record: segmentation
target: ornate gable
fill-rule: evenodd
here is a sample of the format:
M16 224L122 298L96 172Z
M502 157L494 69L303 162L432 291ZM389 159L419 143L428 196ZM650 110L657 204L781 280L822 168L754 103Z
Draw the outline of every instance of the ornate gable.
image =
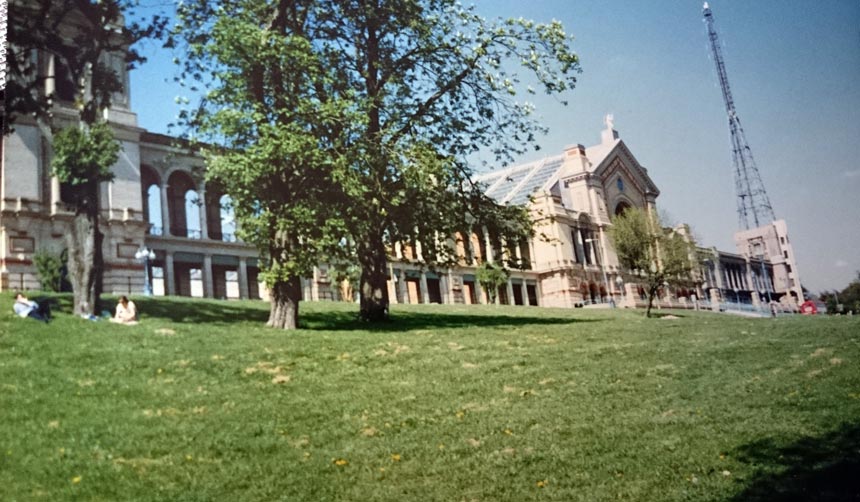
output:
M625 206L645 207L648 200L652 200L660 194L659 190L649 176L645 168L641 166L622 141L619 141L594 169L593 175L600 180L610 214L613 214Z

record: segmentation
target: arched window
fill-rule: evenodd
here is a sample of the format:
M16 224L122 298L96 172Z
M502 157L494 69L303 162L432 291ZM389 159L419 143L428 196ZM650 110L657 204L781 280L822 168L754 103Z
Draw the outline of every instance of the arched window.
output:
M186 171L174 171L168 179L168 214L170 218L170 236L200 238L200 202L194 181Z
M222 240L228 242L236 242L236 223L233 202L229 195L226 194L221 196L219 200L220 214L220 226L222 234Z
M147 211L146 220L150 225L150 229L149 233L152 235L163 235L162 222L162 214L160 189L158 185L152 184L147 188L146 193Z
M187 190L184 197L185 203L185 211L186 219L185 223L187 231L187 237L197 239L201 238L200 218L201 203L198 194L196 190Z
M168 232L163 228L163 211L161 197L161 179L157 171L148 165L143 164L140 171L143 208L143 218L149 225L148 233L152 235L164 235Z

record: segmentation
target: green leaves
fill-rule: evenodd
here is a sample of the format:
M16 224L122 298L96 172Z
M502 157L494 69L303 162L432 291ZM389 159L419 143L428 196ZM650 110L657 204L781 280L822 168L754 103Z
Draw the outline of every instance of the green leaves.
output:
M620 263L631 273L641 278L648 285L649 305L646 315L650 315L651 302L659 288L667 284L686 284L692 281L692 273L697 264L696 259L695 243L687 230L664 228L657 215L641 208L630 208L613 218L609 233Z
M134 45L144 39L161 37L168 18L156 15L145 18L134 14L134 10L139 4L139 0L28 0L15 2L14 8L9 9L9 38L14 41L7 55L7 62L10 78L5 111L12 121L19 115L34 115L39 122L52 122L52 109L58 100L74 102L83 123L91 124L99 120L103 110L110 107L117 93L123 93L124 72L145 61ZM53 58L53 66L59 77L57 88L51 95L44 92L44 69L49 57ZM33 57L35 52L41 54L38 59Z
M486 197L473 182L468 158L480 149L488 149L505 161L526 150L542 127L534 119L533 106L516 101L522 90L520 71L528 73L537 88L553 95L573 88L580 67L560 23L540 24L529 21L488 22L454 0L377 0L373 2L309 1L189 0L178 7L178 22L168 43L185 48L180 80L200 87L206 97L198 106L182 111L181 119L206 141L220 147L208 158L209 174L234 199L245 238L257 244L272 262L268 274L273 280L306 273L317 259L348 260L355 252L376 281L386 280L386 253L396 241L422 249L423 264L432 267L456 262L449 238L472 227L486 228L495 244L519 242L532 231L523 208L507 208ZM386 295L385 283L369 288Z
M76 186L91 183L97 184L101 182L111 181L114 176L111 169L118 159L121 146L115 138L109 126L103 122L98 122L88 129L72 126L63 129L54 135L52 169L54 175L58 177L61 182Z
M475 278L477 279L479 284L488 290L495 291L506 284L507 284L509 275L507 270L494 263L484 262L475 272Z

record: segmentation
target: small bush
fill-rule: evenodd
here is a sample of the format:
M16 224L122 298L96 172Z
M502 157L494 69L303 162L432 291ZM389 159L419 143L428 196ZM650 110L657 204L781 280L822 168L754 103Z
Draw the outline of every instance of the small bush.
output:
M40 282L42 291L58 292L61 291L62 285L64 263L60 255L51 252L46 250L40 250L34 255L33 260Z

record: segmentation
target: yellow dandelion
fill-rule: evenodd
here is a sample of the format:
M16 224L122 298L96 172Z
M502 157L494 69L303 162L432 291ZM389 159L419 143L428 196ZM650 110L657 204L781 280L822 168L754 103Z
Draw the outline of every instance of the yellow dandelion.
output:
M445 449L445 445L442 443L441 442L438 446L439 451L440 450L444 450Z
M82 476L79 475L71 479L72 484L79 484L82 480Z
M513 431L510 429L507 428L503 431L505 435L513 435Z
M391 455L391 457L392 461L397 462L399 462L401 459L401 455L397 453L395 453Z
M163 373L163 369L162 368L158 368L157 370L157 374L161 374Z
M193 459L192 455L188 454L185 456L185 460L190 462L190 461L194 460Z
M460 419L464 418L465 414L465 412L463 411L458 411L456 412L456 416L459 420Z
M385 468L384 467L380 467L379 470L381 472L385 472Z
M548 485L548 480L539 480L538 482L537 480L536 486L539 488L543 488Z
M334 460L334 464L338 466L344 466L348 465L349 462L345 459L339 458Z

